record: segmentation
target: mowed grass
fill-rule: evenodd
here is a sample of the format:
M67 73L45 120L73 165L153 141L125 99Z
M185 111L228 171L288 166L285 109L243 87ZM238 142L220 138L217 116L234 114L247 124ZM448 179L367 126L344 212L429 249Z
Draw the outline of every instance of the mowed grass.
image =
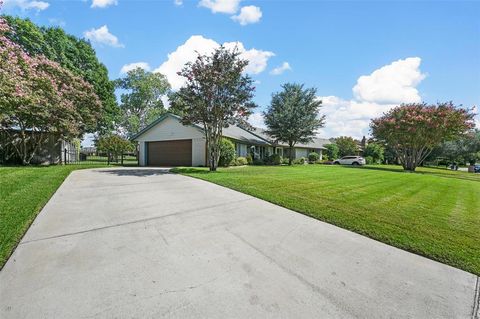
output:
M98 165L57 165L59 166L39 167L0 167L0 269L1 269L16 246L41 209L47 202L64 180L72 171L77 169L98 167Z
M206 169L186 168L176 170L180 173L205 180L237 190L372 238L476 274L480 276L480 175L437 168L419 168L417 173L409 173L396 166L374 166L358 168L320 165L302 165L290 167L283 166L271 167L256 166L221 169L217 172L209 173Z

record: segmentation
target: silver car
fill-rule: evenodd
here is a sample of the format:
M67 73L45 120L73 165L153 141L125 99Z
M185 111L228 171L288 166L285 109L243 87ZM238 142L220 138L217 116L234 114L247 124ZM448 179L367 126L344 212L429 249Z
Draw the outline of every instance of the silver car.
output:
M352 165L356 166L361 165L365 165L366 163L365 159L363 157L359 156L345 156L341 158L336 160L335 160L333 164L340 165Z

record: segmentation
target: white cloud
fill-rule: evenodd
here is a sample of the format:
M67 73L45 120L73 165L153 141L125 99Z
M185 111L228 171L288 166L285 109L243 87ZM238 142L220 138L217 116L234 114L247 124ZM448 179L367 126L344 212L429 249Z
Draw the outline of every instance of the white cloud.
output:
M238 10L239 4L241 0L202 0L199 2L199 6L208 8L209 9L214 13L220 13L233 14L237 12Z
M22 0L4 0L4 5L7 6L18 7L23 10L33 10L42 11L48 8L51 5L47 2L43 1Z
M321 131L322 136L333 137L344 135L352 136L358 138L369 134L369 125L371 119L379 116L393 107L402 103L415 102L419 102L422 100L416 87L426 76L420 70L421 59L417 57L397 61L376 70L367 76L361 76L352 90L354 95L354 99L347 100L334 96L319 97L323 102L323 106L321 112L326 115L326 126Z
M92 0L92 2L91 7L94 8L98 7L99 8L103 8L107 7L111 5L117 5L118 3L118 1L116 0Z
M250 5L251 6L246 6L242 7L239 14L231 17L233 20L238 22L242 25L252 24L255 23L259 22L262 16L262 12L260 8L256 6Z
M183 0L174 0L174 4L178 6L184 5L183 4Z
M108 27L105 25L97 29L92 28L92 29L84 32L84 34L85 38L89 40L93 43L115 47L123 47L125 46L121 43L120 43L117 37L109 32Z
M421 102L421 98L416 87L426 76L419 69L421 62L420 57L413 57L402 60L399 60L374 71L369 75L360 77L352 90L356 99L370 102L383 103Z
M473 106L472 111L475 115L476 114L474 119L475 125L477 129L480 129L480 113L479 113L480 111L478 107L477 106Z
M283 62L282 65L279 66L273 69L270 73L270 74L275 75L279 75L283 73L288 70L291 70L291 68L288 62Z
M137 62L128 64L122 66L120 73L121 74L125 74L134 69L139 68L143 69L147 71L150 71L150 65L146 62Z
M181 45L173 52L169 53L166 61L153 72L160 72L166 76L173 89L177 90L185 83L184 78L178 75L177 72L181 70L186 63L196 60L197 54L206 55L211 53L221 45L214 40L198 35L193 35L185 43ZM245 72L251 74L257 74L265 70L269 58L275 54L272 52L254 49L246 50L244 46L241 42L229 42L224 44L225 47L231 49L236 46L240 53L242 58L249 60L249 65L246 67Z
M245 69L245 73L252 74L258 74L264 71L267 67L268 59L275 55L273 52L254 49L254 48L246 50L241 42L227 42L223 45L228 49L234 50L233 49L237 48L240 53L240 58L248 60L249 62Z
M266 127L265 122L264 124L263 114L260 112L255 112L251 114L248 119L249 124L255 127L261 128L265 129Z

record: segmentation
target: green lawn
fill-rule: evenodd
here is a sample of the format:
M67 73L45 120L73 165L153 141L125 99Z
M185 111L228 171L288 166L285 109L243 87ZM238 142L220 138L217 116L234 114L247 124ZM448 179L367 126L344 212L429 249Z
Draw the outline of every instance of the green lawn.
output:
M87 168L98 167L98 165L57 165L59 166L39 167L0 167L0 270L38 213L65 179L73 170Z
M319 165L288 166L267 167L257 166L222 169L212 174L205 169L190 168L178 169L177 172L225 186L257 197L389 244L480 275L480 174L471 174L464 172L455 172L440 168L419 168L417 173L407 173L395 166L370 166L359 168Z

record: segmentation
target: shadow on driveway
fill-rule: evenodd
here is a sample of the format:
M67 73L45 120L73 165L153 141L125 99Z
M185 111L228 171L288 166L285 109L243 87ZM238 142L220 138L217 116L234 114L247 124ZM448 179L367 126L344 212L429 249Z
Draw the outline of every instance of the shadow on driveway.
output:
M171 174L169 170L171 169L167 168L164 168L166 169L161 168L163 169L115 169L103 170L99 170L99 172L104 173L120 176L129 176L144 177L160 175Z

